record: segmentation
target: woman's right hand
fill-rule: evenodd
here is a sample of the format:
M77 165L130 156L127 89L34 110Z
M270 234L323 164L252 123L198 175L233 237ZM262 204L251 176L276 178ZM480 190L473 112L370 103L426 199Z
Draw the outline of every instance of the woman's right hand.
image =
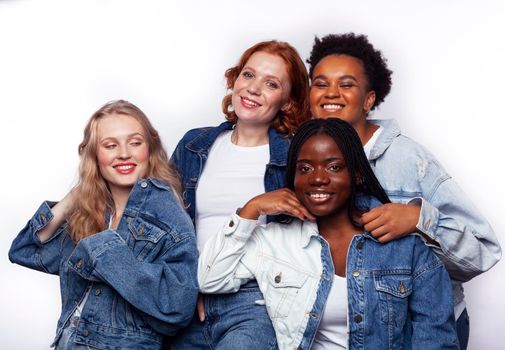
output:
M273 215L284 214L299 218L302 221L306 219L313 221L317 220L300 202L293 191L286 188L281 189L265 193L257 196L248 201L238 214L242 218L253 220L257 220L260 215Z

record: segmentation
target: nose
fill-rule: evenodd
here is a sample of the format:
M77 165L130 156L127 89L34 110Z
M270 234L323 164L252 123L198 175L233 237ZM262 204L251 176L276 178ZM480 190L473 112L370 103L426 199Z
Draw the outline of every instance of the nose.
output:
M338 85L336 84L330 84L326 90L326 97L333 98L341 97L340 96L340 89Z
M252 80L249 85L247 89L248 93L258 96L262 93L261 92L260 82L256 80Z
M310 184L314 186L318 186L327 185L329 182L329 178L327 173L325 169L323 168L316 168L311 174L310 178L309 179Z
M118 147L118 158L122 160L128 159L131 157L128 145L124 144Z

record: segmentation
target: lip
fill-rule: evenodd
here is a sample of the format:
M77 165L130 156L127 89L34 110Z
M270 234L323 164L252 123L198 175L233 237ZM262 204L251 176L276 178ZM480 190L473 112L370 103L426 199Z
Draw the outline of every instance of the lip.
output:
M130 174L135 171L137 165L134 163L120 163L113 165L113 167L117 173L124 175L126 175Z
M248 109L255 109L261 107L261 104L256 101L246 97L242 96L240 96L240 101L242 106Z
M330 200L334 194L333 192L321 191L319 192L305 192L305 197L306 195L307 200L315 204L321 204L326 202Z
M319 105L322 110L326 112L333 113L341 112L345 107L345 105L340 103L323 103Z

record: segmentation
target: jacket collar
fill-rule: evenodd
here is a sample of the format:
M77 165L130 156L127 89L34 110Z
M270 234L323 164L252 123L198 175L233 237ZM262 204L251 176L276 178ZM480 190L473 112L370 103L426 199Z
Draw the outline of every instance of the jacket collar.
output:
M185 147L190 151L198 153L207 153L218 136L224 131L233 129L234 124L228 121L221 123L218 127L205 128L204 131L188 142Z
M223 131L234 129L234 124L226 121L216 127L208 128L186 144L186 149L196 153L203 153L208 154L209 150L212 146L216 139ZM269 141L270 163L271 164L279 166L286 166L287 162L287 156L290 140L286 137L279 133L273 128L269 128Z
M369 121L376 125L382 126L384 129L377 140L377 141L370 151L370 155L369 160L371 161L375 160L384 154L384 153L394 140L397 137L401 134L400 128L396 120L392 119L374 119Z

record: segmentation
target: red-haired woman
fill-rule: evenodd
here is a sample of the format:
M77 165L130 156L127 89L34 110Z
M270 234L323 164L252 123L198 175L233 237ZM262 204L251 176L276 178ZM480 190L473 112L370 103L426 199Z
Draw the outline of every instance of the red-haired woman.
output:
M227 121L218 126L189 130L179 143L172 157L182 177L184 199L188 207L188 211L195 223L198 245L201 249L208 238L221 229L230 212L235 210L248 199L262 193L284 187L285 168L290 137L301 123L310 118L308 102L308 76L303 62L294 48L285 42L267 41L252 46L243 53L237 65L227 70L225 75L230 92L223 100L223 110ZM199 311L190 326L179 333L171 344L176 349L218 348L223 349L262 349L277 348L275 334L256 281L248 281L237 294L203 295L203 303L199 303ZM270 221L263 216L262 221Z

